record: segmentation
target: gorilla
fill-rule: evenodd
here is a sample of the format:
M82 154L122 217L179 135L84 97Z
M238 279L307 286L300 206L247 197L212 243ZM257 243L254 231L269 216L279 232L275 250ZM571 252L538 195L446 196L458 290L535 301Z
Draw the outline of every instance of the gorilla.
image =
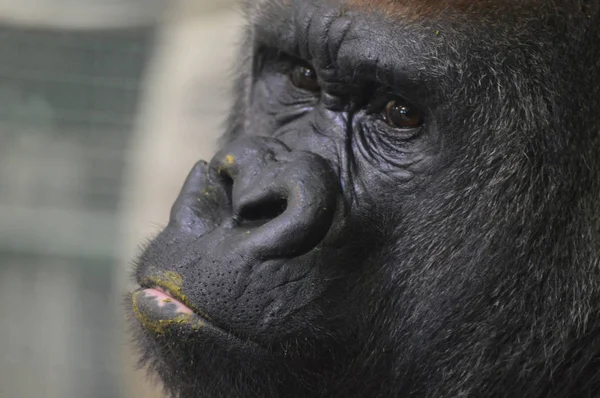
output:
M240 48L233 101L219 151L210 162L199 161L191 171L171 211L169 224L147 245L136 264L134 276L138 289L128 297L133 331L142 362L173 397L240 398L376 398L524 397L533 398L600 397L600 3L591 0L248 0L242 6L248 22Z

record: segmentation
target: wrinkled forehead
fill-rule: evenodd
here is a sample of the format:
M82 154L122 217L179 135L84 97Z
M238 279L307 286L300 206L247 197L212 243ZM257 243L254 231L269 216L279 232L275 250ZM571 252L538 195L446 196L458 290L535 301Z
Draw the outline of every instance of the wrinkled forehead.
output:
M446 16L459 14L475 16L503 16L510 15L514 17L537 10L538 11L553 8L557 9L561 8L561 3L574 5L578 1L548 0L341 0L336 2L347 8L366 11L370 10L387 14L413 18L420 17Z
M600 1L560 0L247 0L254 4L254 12L249 12L253 25L279 25L283 21L303 21L330 20L341 17L349 19L373 30L386 31L388 36L398 33L426 33L431 30L445 32L447 37L454 36L461 38L476 35L482 37L488 36L513 40L515 36L522 37L535 34L544 34L549 37L557 35L559 31L563 32L557 39L567 37L566 31L597 23L600 5ZM287 31L283 25L281 32ZM405 32L396 32L397 28Z
M466 57L468 53L478 52L479 56L492 57L497 52L530 45L541 48L541 42L556 49L572 46L580 30L591 23L597 23L598 19L589 17L595 10L585 10L588 4L599 5L598 1L584 3L576 0L250 0L259 2L254 10L249 12L253 40L261 45L277 48L295 55L312 55L315 49L323 46L323 52L339 49L342 44L356 51L355 57L383 62L380 57L387 56L391 64L400 58L416 60L425 57L422 61L433 62L443 52L447 61L451 56ZM466 51L456 52L462 46L469 47Z
M287 14L290 10L309 7L324 10L337 10L341 13L375 14L396 20L413 21L428 20L447 21L459 19L463 20L470 19L478 23L495 22L520 22L555 15L560 15L564 18L575 13L580 13L597 2L582 2L575 0L246 0L250 10L277 10L279 16Z
M575 0L247 0L251 7L256 9L271 6L278 8L285 7L297 7L301 5L319 7L338 8L341 12L356 11L363 13L382 14L392 18L416 21L414 20L427 19L448 20L454 18L471 18L476 21L494 21L499 18L503 20L522 20L529 19L542 15L548 16L554 14L564 17L576 13L586 13L587 9L595 8L600 2L582 2Z
M485 29L492 30L492 26L500 27L504 33L514 30L521 30L523 24L528 23L548 14L544 7L564 1L573 3L573 0L255 0L251 1L251 21L258 30L269 30L284 35L294 30L293 24L308 32L313 24L325 24L336 19L348 19L352 25L359 25L366 30L385 32L387 36L407 33L406 28L410 25L410 31L418 33L421 28L430 29L434 27L452 26L451 32L472 32ZM560 13L564 16L568 13Z

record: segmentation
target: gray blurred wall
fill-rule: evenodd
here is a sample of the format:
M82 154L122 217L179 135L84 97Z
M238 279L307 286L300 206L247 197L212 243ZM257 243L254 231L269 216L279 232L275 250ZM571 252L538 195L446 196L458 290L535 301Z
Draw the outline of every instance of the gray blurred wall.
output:
M117 274L119 285L125 280L129 262L138 252L140 244L158 233L166 224L170 208L187 174L195 162L201 159L210 160L216 148L216 139L222 132L229 105L230 88L233 74L234 56L243 22L239 10L229 2L222 1L217 8L212 3L204 7L199 2L182 2L170 11L161 28L156 52L146 77L146 89L139 115L139 123L132 145L131 163L125 181L121 221L123 237L120 255L122 260L124 274ZM134 383L128 383L127 397L145 397L160 396L155 386L149 385L143 373L132 371L133 363L129 362L132 366L128 370ZM125 355L129 361L132 357L128 350Z
M0 22L38 28L52 27L61 29L70 28L82 29L86 30L141 26L148 26L154 24L168 6L167 2L163 0L132 0L122 1L100 0L0 0ZM212 6L218 3L217 1L205 0L196 1Z
M227 110L233 54L242 22L234 1L220 0L137 0L114 2L107 0L0 0L0 152L0 398L160 397L160 387L148 383L145 373L134 370L134 356L126 335L124 313L121 306L122 292L132 286L126 282L137 247L164 226L170 206L187 172L198 158L210 159Z

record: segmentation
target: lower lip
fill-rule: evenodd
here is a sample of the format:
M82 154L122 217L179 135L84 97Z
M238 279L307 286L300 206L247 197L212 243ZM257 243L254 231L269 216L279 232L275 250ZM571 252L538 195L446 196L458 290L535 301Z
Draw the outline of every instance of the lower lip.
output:
M134 292L132 296L132 307L134 315L141 324L148 330L158 335L171 331L187 329L192 330L197 330L205 326L205 320L196 314L186 305L172 297L166 292L158 288L153 288L149 289L141 289Z
M195 334L202 328L202 335L208 339L217 339L226 342L228 347L232 348L237 347L242 350L249 350L255 355L264 353L264 349L249 339L241 340L217 327L206 318L199 315L180 301L169 295L168 292L157 287L155 288L139 289L132 294L132 305L134 315L144 328L159 337L170 332L175 332L180 337L185 333L191 333Z
M171 304L175 306L176 313L187 314L192 314L193 312L191 309L181 302L166 293L166 292L159 288L143 289L142 291L146 296L153 297L157 300L159 308L162 308Z

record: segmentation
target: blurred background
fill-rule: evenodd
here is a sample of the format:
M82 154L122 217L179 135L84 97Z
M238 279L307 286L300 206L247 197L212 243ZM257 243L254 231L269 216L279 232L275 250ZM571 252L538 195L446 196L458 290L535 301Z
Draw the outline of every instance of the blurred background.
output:
M159 385L149 384L144 373L135 369L135 357L128 343L122 304L132 263L140 245L164 227L169 209L189 169L199 158L210 160L227 111L235 52L243 22L235 0L0 0L0 398L162 397Z

